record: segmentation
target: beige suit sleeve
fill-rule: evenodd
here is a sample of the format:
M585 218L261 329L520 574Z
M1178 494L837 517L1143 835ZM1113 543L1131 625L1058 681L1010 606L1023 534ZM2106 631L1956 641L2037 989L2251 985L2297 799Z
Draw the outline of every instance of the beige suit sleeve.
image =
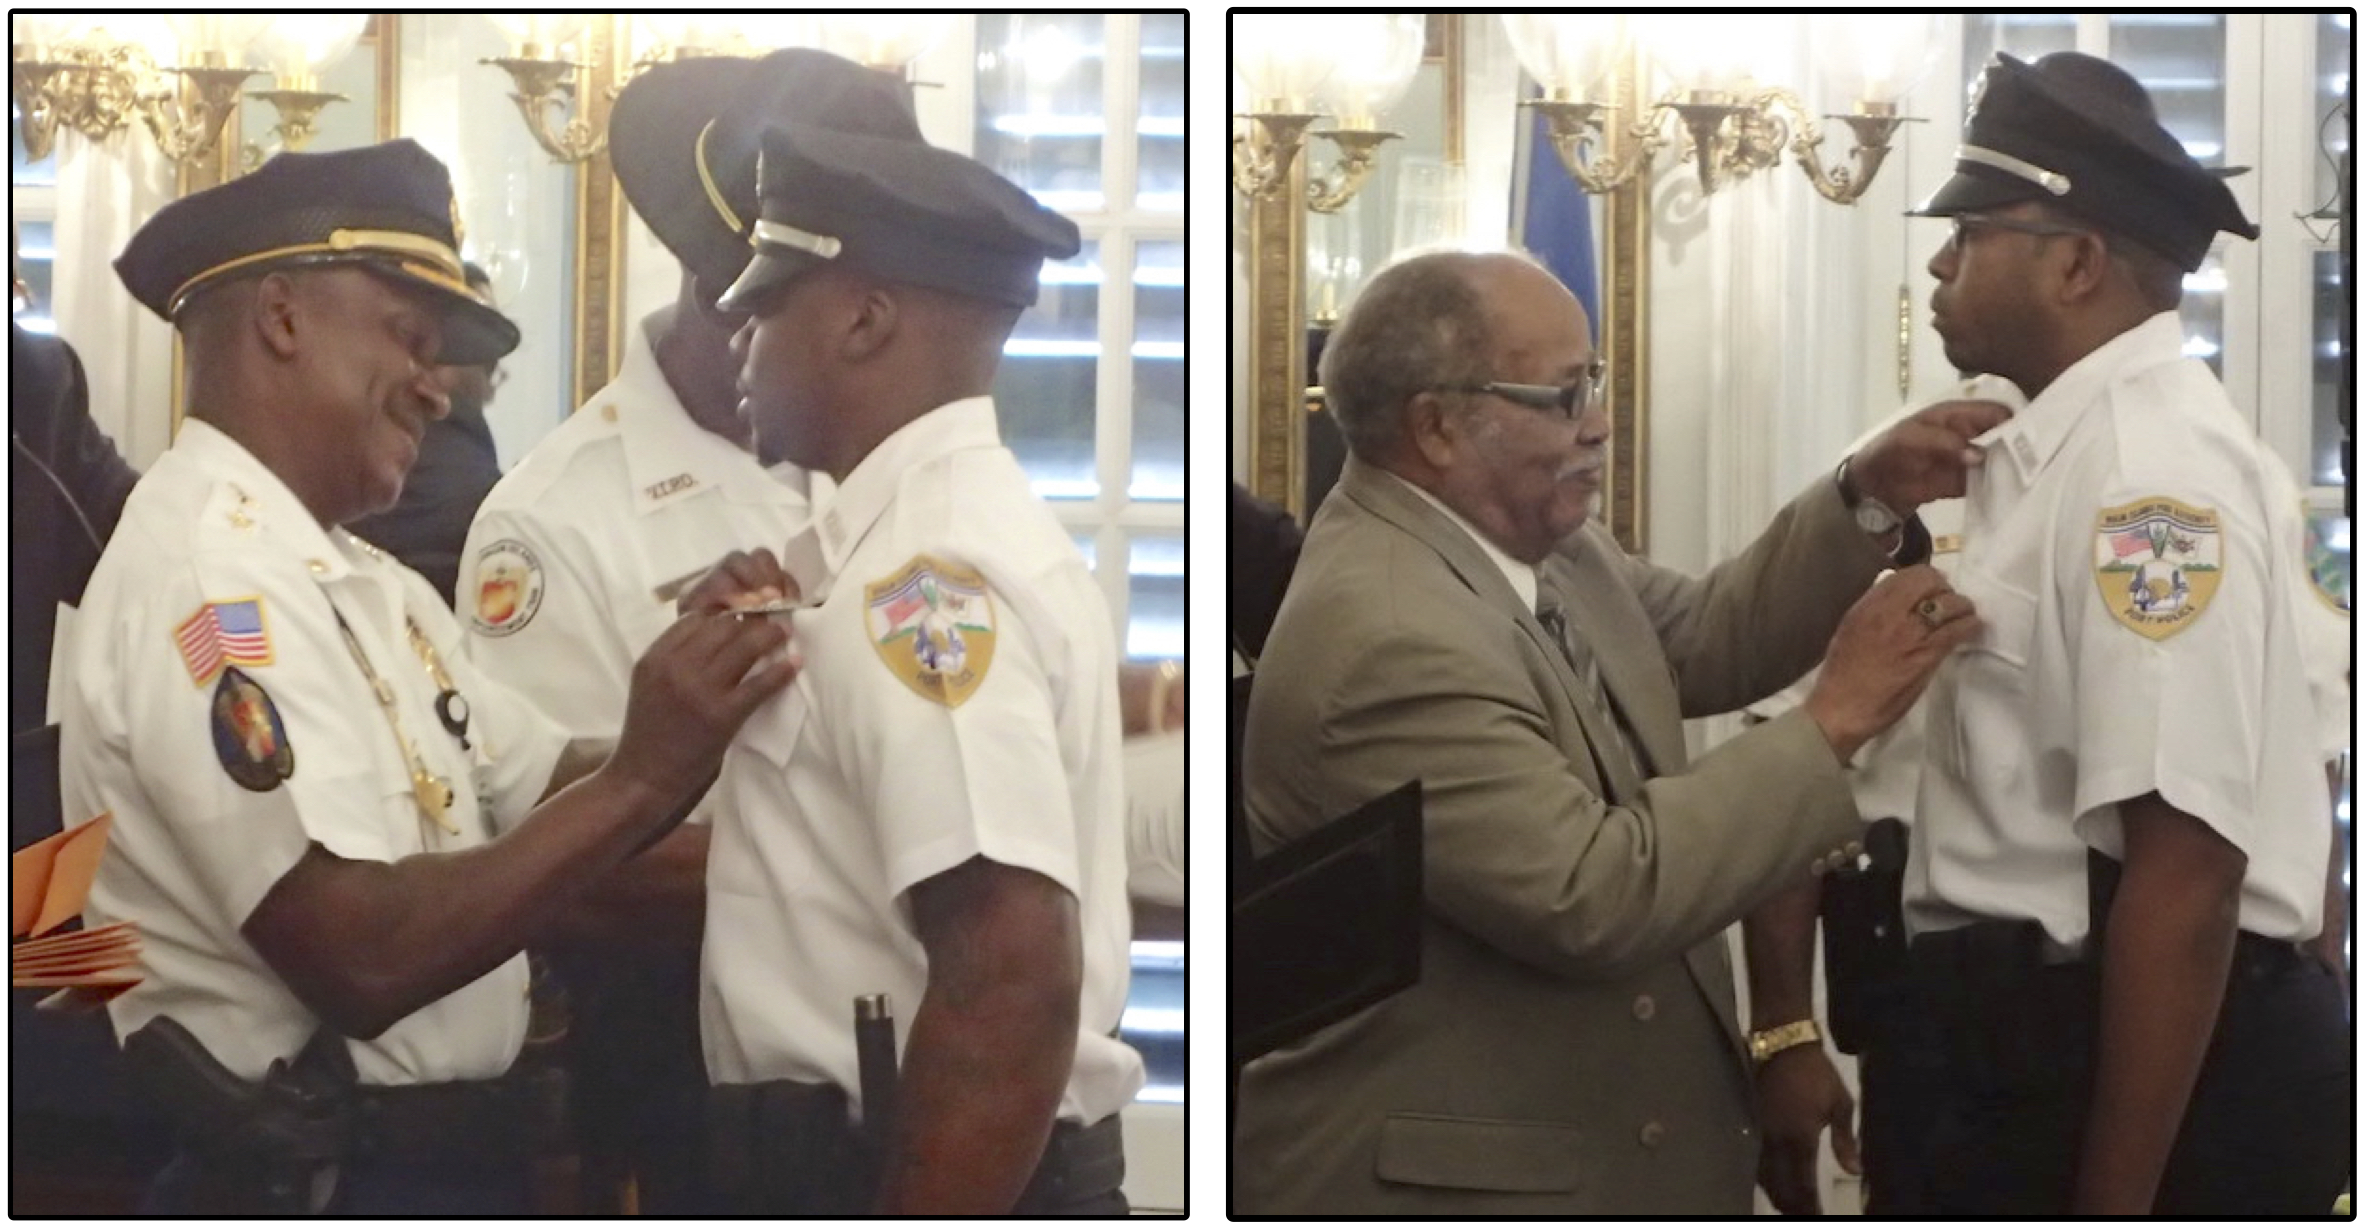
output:
M1841 618L1890 562L1852 520L1831 479L1821 479L1781 510L1762 534L1741 553L1696 579L1619 553L1620 568L1656 628L1679 685L1685 718L1735 710L1790 685L1820 661Z
M1673 958L1735 921L1770 892L1804 874L1809 862L1860 832L1841 766L1810 719L1800 714L1763 725L1722 746L1683 773L1652 780L1631 804L1611 807L1572 766L1547 713L1548 667L1522 656L1518 628L1503 620L1496 635L1468 628L1384 639L1337 677L1322 716L1322 778L1338 790L1367 799L1416 775L1424 785L1427 899L1448 921L1521 960L1570 978L1616 978Z

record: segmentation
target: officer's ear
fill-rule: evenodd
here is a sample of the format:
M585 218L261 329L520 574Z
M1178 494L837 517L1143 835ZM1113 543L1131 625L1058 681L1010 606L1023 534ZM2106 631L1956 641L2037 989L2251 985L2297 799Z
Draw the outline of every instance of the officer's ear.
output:
M2054 239L2052 257L2055 262L2056 294L2062 304L2074 306L2086 303L2106 290L2112 275L2113 255L2103 237L2098 232L2081 231Z
M231 331L251 334L264 352L280 360L292 360L297 352L306 295L298 278L282 270L248 280L239 280L206 292L198 305L201 331L219 330L226 341Z
M893 293L883 285L863 282L850 288L851 312L844 332L839 339L838 354L847 362L861 362L884 352L893 341L900 327L902 314Z

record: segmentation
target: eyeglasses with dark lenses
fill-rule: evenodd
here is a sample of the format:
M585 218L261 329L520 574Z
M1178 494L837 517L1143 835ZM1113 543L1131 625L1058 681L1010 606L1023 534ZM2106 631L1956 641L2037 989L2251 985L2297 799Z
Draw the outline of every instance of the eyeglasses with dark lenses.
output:
M1563 386L1494 382L1460 386L1442 387L1434 392L1469 393L1490 395L1537 411L1550 412L1570 421L1580 418L1588 407L1600 402L1604 388L1606 367L1605 361L1595 360L1579 380Z

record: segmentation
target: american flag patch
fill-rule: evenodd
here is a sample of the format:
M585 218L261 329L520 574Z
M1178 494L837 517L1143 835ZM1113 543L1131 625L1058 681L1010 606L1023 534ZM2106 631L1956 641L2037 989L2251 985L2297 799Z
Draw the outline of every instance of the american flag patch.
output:
M205 604L175 630L175 642L195 683L202 686L213 680L226 665L265 666L274 662L264 619L260 597L237 601Z

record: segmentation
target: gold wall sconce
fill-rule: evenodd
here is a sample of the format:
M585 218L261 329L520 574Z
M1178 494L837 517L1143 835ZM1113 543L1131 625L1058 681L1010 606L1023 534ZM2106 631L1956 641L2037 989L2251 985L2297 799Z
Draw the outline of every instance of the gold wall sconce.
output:
M318 72L349 52L367 25L368 14L83 14L18 15L13 24L20 41L12 42L12 91L20 113L19 131L29 157L49 157L61 127L94 142L105 142L137 116L165 157L186 169L213 156L249 78L270 71L275 88L247 95L271 106L279 119L272 132L280 149L302 149L312 138L321 109L345 96L317 90ZM248 166L261 162L264 151L252 146L243 153Z
M1791 157L1823 197L1850 205L1866 191L1890 151L1893 135L1910 118L1899 113L1899 99L1925 70L1933 39L1926 15L1850 16L1838 75L1852 80L1820 83L1851 92L1852 110L1825 118L1845 124L1855 139L1844 165L1827 166L1822 158L1825 130L1793 89L1758 82L1746 62L1758 32L1743 15L1504 14L1513 51L1545 96L1521 104L1546 118L1555 151L1577 184L1588 193L1607 194L1648 175L1662 153L1695 163L1702 194L1709 194ZM1673 84L1621 131L1634 142L1616 155L1607 152L1617 111L1599 92L1621 63L1637 73L1642 63L1654 63Z
M589 17L579 14L527 13L489 15L509 41L510 54L480 61L507 72L515 89L510 96L536 143L558 163L577 165L606 152L605 107L631 78L655 64L710 55L759 57L779 47L814 46L899 77L949 28L940 14L851 13L835 14L642 14L628 20L637 24L638 35L632 41L642 49L597 101L583 100L585 74L597 76L605 41ZM631 32L620 27L611 37L620 38Z
M1378 127L1376 117L1399 100L1418 69L1425 38L1425 19L1413 14L1341 14L1237 15L1234 65L1250 109L1238 115L1232 140L1233 187L1250 199L1269 199L1287 194L1308 135L1335 147L1330 168L1306 178L1303 206L1319 213L1335 213L1355 198L1375 168L1379 147L1401 135ZM1315 130L1313 124L1334 117L1334 127Z

